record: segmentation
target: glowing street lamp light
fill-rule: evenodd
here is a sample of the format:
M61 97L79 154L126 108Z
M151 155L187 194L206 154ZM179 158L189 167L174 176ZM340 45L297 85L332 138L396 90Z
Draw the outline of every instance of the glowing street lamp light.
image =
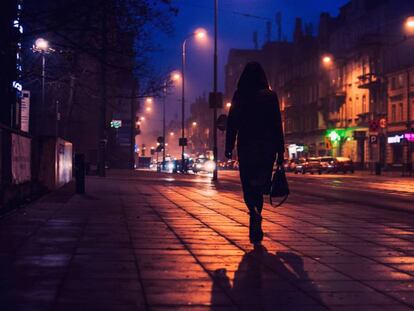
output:
M232 102L227 102L226 105L227 108L230 108L232 104L230 103Z
M170 136L174 136L175 135L174 132L170 132Z
M408 17L406 21L405 25L407 29L407 30L414 31L414 16L410 16L412 17Z
M153 102L153 98L149 97L147 98L146 98L145 102L148 104L152 104Z
M140 118L141 121L145 121L145 117L143 116L141 117Z
M175 82L180 81L181 79L181 74L178 72L173 72L171 75L171 80Z
M197 126L197 122L193 121L195 122L192 122L192 126L194 127Z
M146 111L149 112L151 112L152 108L150 107L146 107Z
M206 30L202 28L199 28L194 31L194 35L196 38L196 39L200 40L204 40L207 36L207 32Z
M322 58L322 62L325 66L329 66L332 65L333 61L332 56L328 55L324 55Z

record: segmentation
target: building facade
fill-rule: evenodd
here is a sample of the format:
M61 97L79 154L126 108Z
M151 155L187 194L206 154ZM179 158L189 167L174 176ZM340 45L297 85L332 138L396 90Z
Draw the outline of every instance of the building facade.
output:
M412 97L411 83L414 79L407 72L414 65L412 55L414 40L414 30L408 34L405 25L407 18L414 15L414 3L410 1L366 0L352 0L342 7L338 16L333 17L326 13L321 13L318 34L314 35L303 26L300 19L296 20L292 41L267 43L260 51L243 50L231 51L226 69L226 92L230 92L237 81L240 68L253 57L262 63L268 75L271 86L278 94L282 111L286 140L286 150L290 157L328 156L343 156L351 158L359 168L373 168L378 162L384 167L391 167L397 162L412 163L411 143L404 141L407 147L389 144L395 135L405 135L411 139Z

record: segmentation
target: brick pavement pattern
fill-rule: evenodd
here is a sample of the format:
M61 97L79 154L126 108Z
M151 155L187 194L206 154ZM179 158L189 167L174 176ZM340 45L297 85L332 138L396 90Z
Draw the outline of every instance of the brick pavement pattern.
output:
M414 216L397 212L362 208L314 198L293 195L282 208L265 207L263 224L266 235L262 247L253 247L248 240L248 215L238 186L226 184L212 185L206 177L167 175L147 172L117 172L104 179L96 177L87 178L87 195L53 194L0 220L0 310L218 310L414 310Z

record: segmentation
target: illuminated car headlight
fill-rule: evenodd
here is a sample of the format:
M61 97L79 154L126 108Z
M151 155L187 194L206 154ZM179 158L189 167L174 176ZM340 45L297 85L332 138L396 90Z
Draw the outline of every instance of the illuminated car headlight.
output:
M167 166L168 169L170 170L174 169L175 166L174 163L168 163Z
M207 161L205 164L205 170L209 172L213 172L215 169L215 162L213 161Z

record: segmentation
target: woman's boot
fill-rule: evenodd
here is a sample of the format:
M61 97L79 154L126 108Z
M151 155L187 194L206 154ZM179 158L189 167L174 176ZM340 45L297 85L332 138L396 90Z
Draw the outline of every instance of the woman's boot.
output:
M262 218L260 214L255 207L254 209L250 210L250 221L249 230L250 228L249 234L250 242L254 244L259 243L262 241L263 237L263 232L261 227L262 219Z

